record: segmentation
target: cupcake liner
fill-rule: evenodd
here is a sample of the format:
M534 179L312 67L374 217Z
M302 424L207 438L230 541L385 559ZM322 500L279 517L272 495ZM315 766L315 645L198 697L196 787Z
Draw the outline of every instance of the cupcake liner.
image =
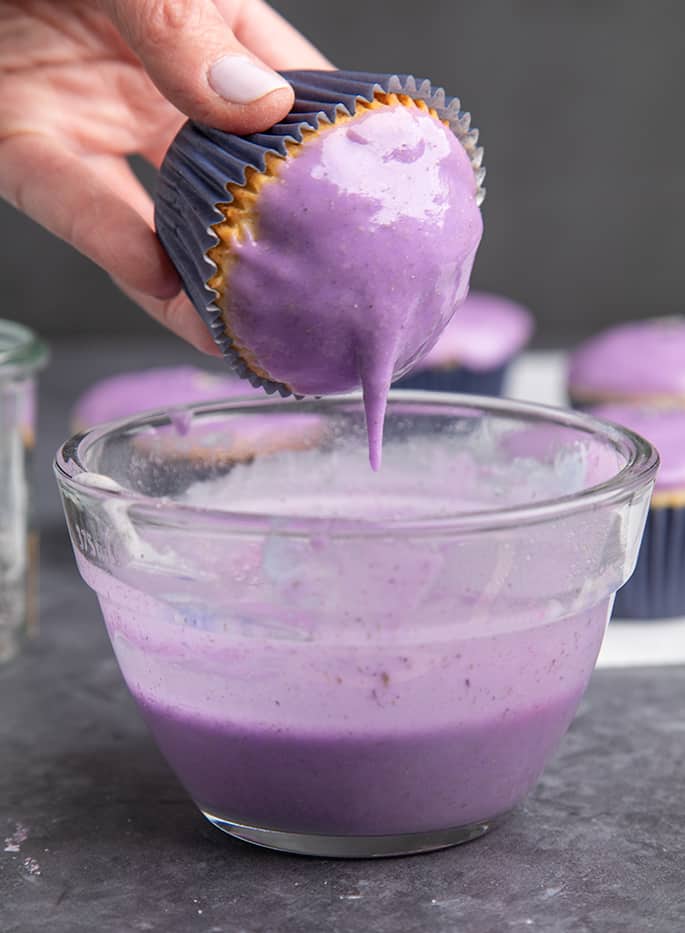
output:
M627 404L640 407L646 404L653 407L651 403L639 398L625 398L620 396L604 395L574 395L571 390L567 387L566 395L569 407L575 410L592 414L595 409L608 405L621 404L619 405Z
M504 386L504 380L510 364L506 363L489 371L477 371L458 366L448 369L428 369L410 373L394 384L394 388L407 389L419 389L440 392L451 392L491 396L501 396Z
M477 182L477 204L481 204L485 195L482 184L485 173L482 163L483 149L478 146L478 131L470 127L470 114L463 112L458 98L447 96L442 88L433 86L428 79L418 79L411 75L381 74L340 71L283 71L283 76L292 84L295 94L295 103L290 113L268 131L241 137L189 121L182 127L168 151L160 171L155 201L155 219L158 236L178 271L187 294L211 332L214 340L237 375L270 394L277 392L284 397L292 394L288 386L264 378L252 371L238 353L225 329L220 310L216 303L217 293L206 283L218 270L206 253L221 242L212 226L226 221L217 204L231 204L233 196L227 185L246 186L253 171L265 173L270 157L286 157L290 146L302 144L307 132L335 122L337 115L355 115L359 99L371 103L377 93L405 95L430 107L447 123L469 156Z
M628 405L638 408L647 408L659 411L664 411L674 409L681 409L685 407L685 396L639 396L635 395L630 397L617 395L597 395L590 397L576 396L567 390L567 397L570 407L576 410L591 413L596 409L608 405Z
M613 616L619 619L660 619L685 616L685 508L669 507L650 508L635 571L629 580L617 593Z

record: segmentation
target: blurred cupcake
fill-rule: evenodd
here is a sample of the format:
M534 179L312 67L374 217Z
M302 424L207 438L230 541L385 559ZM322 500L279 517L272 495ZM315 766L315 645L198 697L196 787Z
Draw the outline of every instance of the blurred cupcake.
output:
M304 412L278 411L278 402L274 402L275 410L247 416L239 411L229 416L206 414L193 419L172 414L170 419L140 434L136 440L138 448L158 473L162 470L178 472L182 461L193 465L197 479L197 465L202 464L207 473L217 472L221 475L229 465L250 461L256 457L262 458L312 448L321 442L325 432L325 423L318 415Z
M373 463L378 458L387 391L391 381L409 370L438 336L467 295L471 270L482 232L482 150L459 101L411 76L328 72L285 72L297 98L291 114L269 131L243 138L187 123L178 134L162 165L156 202L158 236L178 269L187 292L225 355L240 375L271 392L301 396L334 394L363 386Z
M568 377L568 393L571 401L577 408L615 402L654 406L685 406L685 316L672 316L626 323L608 329L584 342L571 356Z
M245 461L252 458L311 446L321 438L322 424L318 416L275 412L246 418L238 413L231 418L212 419L211 415L204 415L196 425L186 411L174 411L174 406L226 401L251 396L264 397L244 381L232 376L216 375L193 367L179 366L124 373L99 381L83 394L74 407L71 419L73 431L82 431L107 422L159 409L165 412L170 409L169 418L141 433L137 439L138 447L146 456L193 462L201 461L208 465L210 457L220 464Z
M506 298L482 292L472 292L448 324L435 345L414 368L411 373L400 380L396 387L472 393L483 395L501 395L509 364L530 340L534 327L532 314L525 308Z
M613 617L629 619L652 619L685 616L685 409L637 407L624 404L607 404L591 409L593 415L629 428L650 441L658 449L661 460L641 548L634 574L617 595Z
M189 366L155 368L118 374L95 383L77 400L71 414L71 427L74 432L87 430L97 425L160 408L219 400L223 398L252 394L250 386L234 377L214 374Z

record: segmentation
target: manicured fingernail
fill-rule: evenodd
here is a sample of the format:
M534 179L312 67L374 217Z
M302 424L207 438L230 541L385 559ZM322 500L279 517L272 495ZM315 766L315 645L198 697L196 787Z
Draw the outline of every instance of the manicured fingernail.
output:
M221 58L210 67L208 78L210 86L219 96L232 103L244 104L253 102L276 90L288 88L288 83L277 73L260 65L252 59L242 55L232 54Z

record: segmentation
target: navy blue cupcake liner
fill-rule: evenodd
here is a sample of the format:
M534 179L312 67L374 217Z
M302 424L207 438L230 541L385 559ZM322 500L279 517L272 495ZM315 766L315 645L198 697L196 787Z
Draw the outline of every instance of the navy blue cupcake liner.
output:
M463 111L458 98L447 96L442 88L433 86L428 79L418 79L411 75L394 75L341 71L283 71L283 76L293 85L296 103L284 120L264 132L241 137L189 121L182 127L167 152L159 174L155 202L155 218L157 233L179 274L187 294L236 374L270 394L276 392L283 396L292 394L286 385L263 378L251 371L234 347L216 303L217 293L206 284L218 269L206 253L220 242L212 226L226 219L217 204L230 204L233 198L228 185L246 185L248 168L265 173L269 154L286 157L289 145L301 143L307 130L334 123L338 114L355 115L359 99L371 103L377 93L401 94L424 102L446 121L470 157L477 183L477 204L481 204L486 192L482 185L485 174L482 164L483 148L478 146L478 131L470 127L470 114Z
M485 371L475 371L462 366L458 366L448 369L427 369L413 372L402 378L394 384L394 388L407 389L419 389L440 392L451 392L491 396L501 396L504 388L504 382L509 366L509 361L496 368Z
M633 620L662 619L685 616L685 508L665 507L653 508L649 511L635 571L629 580L617 593L613 614L613 618Z

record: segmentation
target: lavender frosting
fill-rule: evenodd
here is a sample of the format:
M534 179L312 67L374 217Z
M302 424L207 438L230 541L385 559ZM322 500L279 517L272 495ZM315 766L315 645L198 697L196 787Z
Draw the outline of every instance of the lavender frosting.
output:
M569 391L573 398L580 401L634 401L685 396L685 318L677 316L651 319L623 324L604 331L582 344L571 357L568 379Z
M230 288L219 300L229 331L252 365L301 395L329 395L363 386L372 467L379 467L386 397L391 381L406 372L432 346L467 294L470 274L483 229L476 199L476 181L468 155L455 137L439 120L418 108L395 105L373 109L356 118L325 129L306 141L260 191L255 225L232 247L226 270Z
M526 308L504 297L483 292L472 292L448 324L435 345L422 359L416 369L448 368L458 365L477 372L482 372L501 367L526 345L530 338L534 327L532 315Z
M641 407L624 404L607 404L592 407L592 415L626 427L650 441L658 450L661 461L655 484L655 492L669 492L685 490L685 409L675 408L657 408Z
M147 410L178 405L214 401L222 398L248 395L255 392L248 383L231 376L217 375L189 366L155 368L142 371L124 373L96 382L77 400L70 419L75 430L82 430L120 418L131 416Z

